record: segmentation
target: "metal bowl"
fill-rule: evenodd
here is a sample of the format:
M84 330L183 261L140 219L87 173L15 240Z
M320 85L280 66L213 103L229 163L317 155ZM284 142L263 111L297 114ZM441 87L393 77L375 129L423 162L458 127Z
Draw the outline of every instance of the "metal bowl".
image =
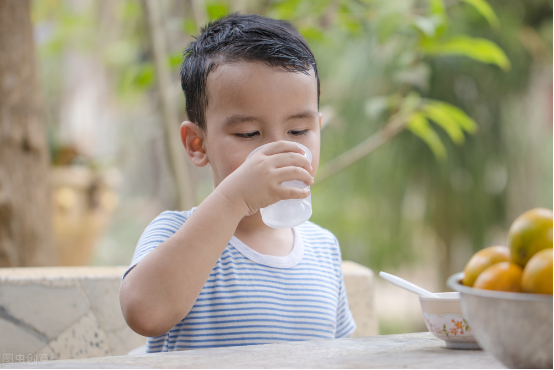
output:
M463 272L452 275L446 283L452 289L461 293L462 310L471 323L475 338L481 347L509 368L553 368L553 295L548 295L506 292L477 289L462 285Z

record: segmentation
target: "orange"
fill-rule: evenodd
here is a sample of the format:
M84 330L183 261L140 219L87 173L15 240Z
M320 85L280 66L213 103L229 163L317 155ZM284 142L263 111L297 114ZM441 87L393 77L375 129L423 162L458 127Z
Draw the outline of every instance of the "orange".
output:
M510 262L500 262L486 268L477 278L474 283L473 287L479 289L495 290L499 291L516 292L521 292L522 268L517 264Z
M485 269L494 264L500 262L506 262L510 261L510 252L509 248L502 246L491 246L475 253L467 263L464 269L464 276L462 283L467 286L472 286L477 278Z
M527 293L548 294L553 294L553 249L545 249L536 253L528 262L523 270L522 283L522 290Z
M508 236L509 240L509 246L511 253L512 261L524 268L526 264L533 255L543 249L553 248L553 214L552 210L541 208L535 208L520 215L511 225Z

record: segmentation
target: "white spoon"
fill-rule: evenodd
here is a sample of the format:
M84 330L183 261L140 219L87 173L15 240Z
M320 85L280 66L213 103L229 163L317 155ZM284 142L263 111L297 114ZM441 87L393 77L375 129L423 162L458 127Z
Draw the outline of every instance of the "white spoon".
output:
M439 298L439 296L420 287L403 279L391 274L380 271L379 276L399 287L421 296L426 297Z

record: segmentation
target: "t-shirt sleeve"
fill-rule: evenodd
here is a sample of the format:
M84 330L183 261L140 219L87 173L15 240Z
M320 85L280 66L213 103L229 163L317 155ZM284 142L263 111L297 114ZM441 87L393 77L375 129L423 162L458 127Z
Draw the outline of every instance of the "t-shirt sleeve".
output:
M352 316L351 312L349 308L343 276L341 270L339 301L337 311L337 322L336 329L335 338L340 338L347 337L351 336L354 332L356 328L356 324Z
M141 260L149 253L175 233L183 225L187 218L184 212L169 211L165 211L155 218L146 228L142 234L138 242L129 268L124 273L122 279L123 280L127 273Z
M339 251L340 273L339 279L340 281L339 296L337 308L336 327L335 338L342 338L351 336L354 332L356 328L356 324L353 318L350 310L346 293L346 289L343 276L342 269L342 260L340 252L340 247L337 240L337 247Z

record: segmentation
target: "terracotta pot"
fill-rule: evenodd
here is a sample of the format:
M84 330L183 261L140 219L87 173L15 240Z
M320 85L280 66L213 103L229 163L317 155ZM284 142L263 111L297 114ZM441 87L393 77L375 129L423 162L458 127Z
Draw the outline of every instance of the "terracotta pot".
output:
M60 258L60 265L65 266L77 266L89 264L92 256L95 243L105 230L112 213L118 204L118 197L116 191L118 174L114 172L98 174L85 167L79 166L61 166L51 168L53 223L56 241Z

